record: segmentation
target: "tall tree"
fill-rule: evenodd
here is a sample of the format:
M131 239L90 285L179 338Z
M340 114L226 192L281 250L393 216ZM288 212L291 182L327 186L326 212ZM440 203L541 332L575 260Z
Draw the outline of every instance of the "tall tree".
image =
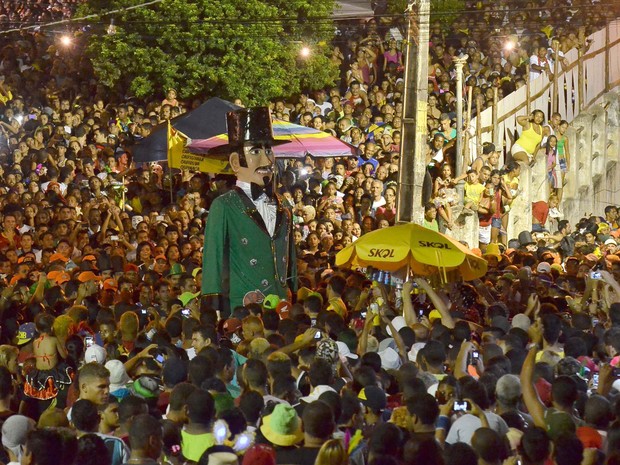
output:
M335 0L164 0L153 5L123 11L114 15L115 34L107 34L103 31L108 15L94 20L93 31L101 28L102 34L92 34L89 39L88 52L96 74L104 85L142 97L162 92L169 87L174 87L182 97L214 95L230 99L239 98L246 104L263 104L277 96L291 95L303 89L317 89L334 83L339 71L330 60L331 49L328 45L334 34L334 27L331 18ZM99 14L140 4L145 0L87 0L78 15ZM313 52L306 58L301 58L300 51L306 44Z

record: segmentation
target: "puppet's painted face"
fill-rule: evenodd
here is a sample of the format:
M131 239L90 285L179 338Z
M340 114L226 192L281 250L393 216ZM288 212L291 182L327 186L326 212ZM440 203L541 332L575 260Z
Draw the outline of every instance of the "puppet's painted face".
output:
M269 145L246 143L243 148L245 163L238 152L231 153L229 161L232 169L240 181L258 184L256 185L263 186L269 182L273 176L274 154L272 149Z

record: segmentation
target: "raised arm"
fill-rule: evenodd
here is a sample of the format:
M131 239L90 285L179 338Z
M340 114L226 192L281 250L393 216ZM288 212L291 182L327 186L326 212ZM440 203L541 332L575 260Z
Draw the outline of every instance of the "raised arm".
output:
M421 278L416 278L415 281L427 294L431 301L435 307L440 313L442 317L441 323L449 329L453 329L455 325L454 319L452 317L449 310L445 303L425 279Z
M521 372L520 378L524 403L533 419L536 426L546 428L545 419L545 412L546 408L540 399L533 383L533 375L535 363L535 357L539 347L535 346L530 349L530 350L524 362Z

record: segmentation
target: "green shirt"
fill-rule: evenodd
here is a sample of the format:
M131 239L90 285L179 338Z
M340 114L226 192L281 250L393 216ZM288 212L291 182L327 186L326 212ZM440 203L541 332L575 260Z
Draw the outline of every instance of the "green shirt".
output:
M182 439L181 446L182 455L188 460L198 462L203 453L209 448L215 445L215 440L212 433L194 434L187 433L184 429L181 432Z
M437 220L435 219L430 222L425 219L424 220L422 225L426 228L434 231L439 232L439 229Z

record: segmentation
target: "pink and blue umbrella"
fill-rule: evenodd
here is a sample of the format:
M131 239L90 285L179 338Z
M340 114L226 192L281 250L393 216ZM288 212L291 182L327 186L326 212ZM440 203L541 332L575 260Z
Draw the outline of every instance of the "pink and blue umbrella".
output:
M357 156L358 152L357 148L323 131L280 120L273 120L273 133L275 139L288 142L272 147L277 158L302 158L309 154L315 157L344 157ZM186 147L190 152L198 154L206 154L228 143L228 134L221 134L207 139L195 139Z

